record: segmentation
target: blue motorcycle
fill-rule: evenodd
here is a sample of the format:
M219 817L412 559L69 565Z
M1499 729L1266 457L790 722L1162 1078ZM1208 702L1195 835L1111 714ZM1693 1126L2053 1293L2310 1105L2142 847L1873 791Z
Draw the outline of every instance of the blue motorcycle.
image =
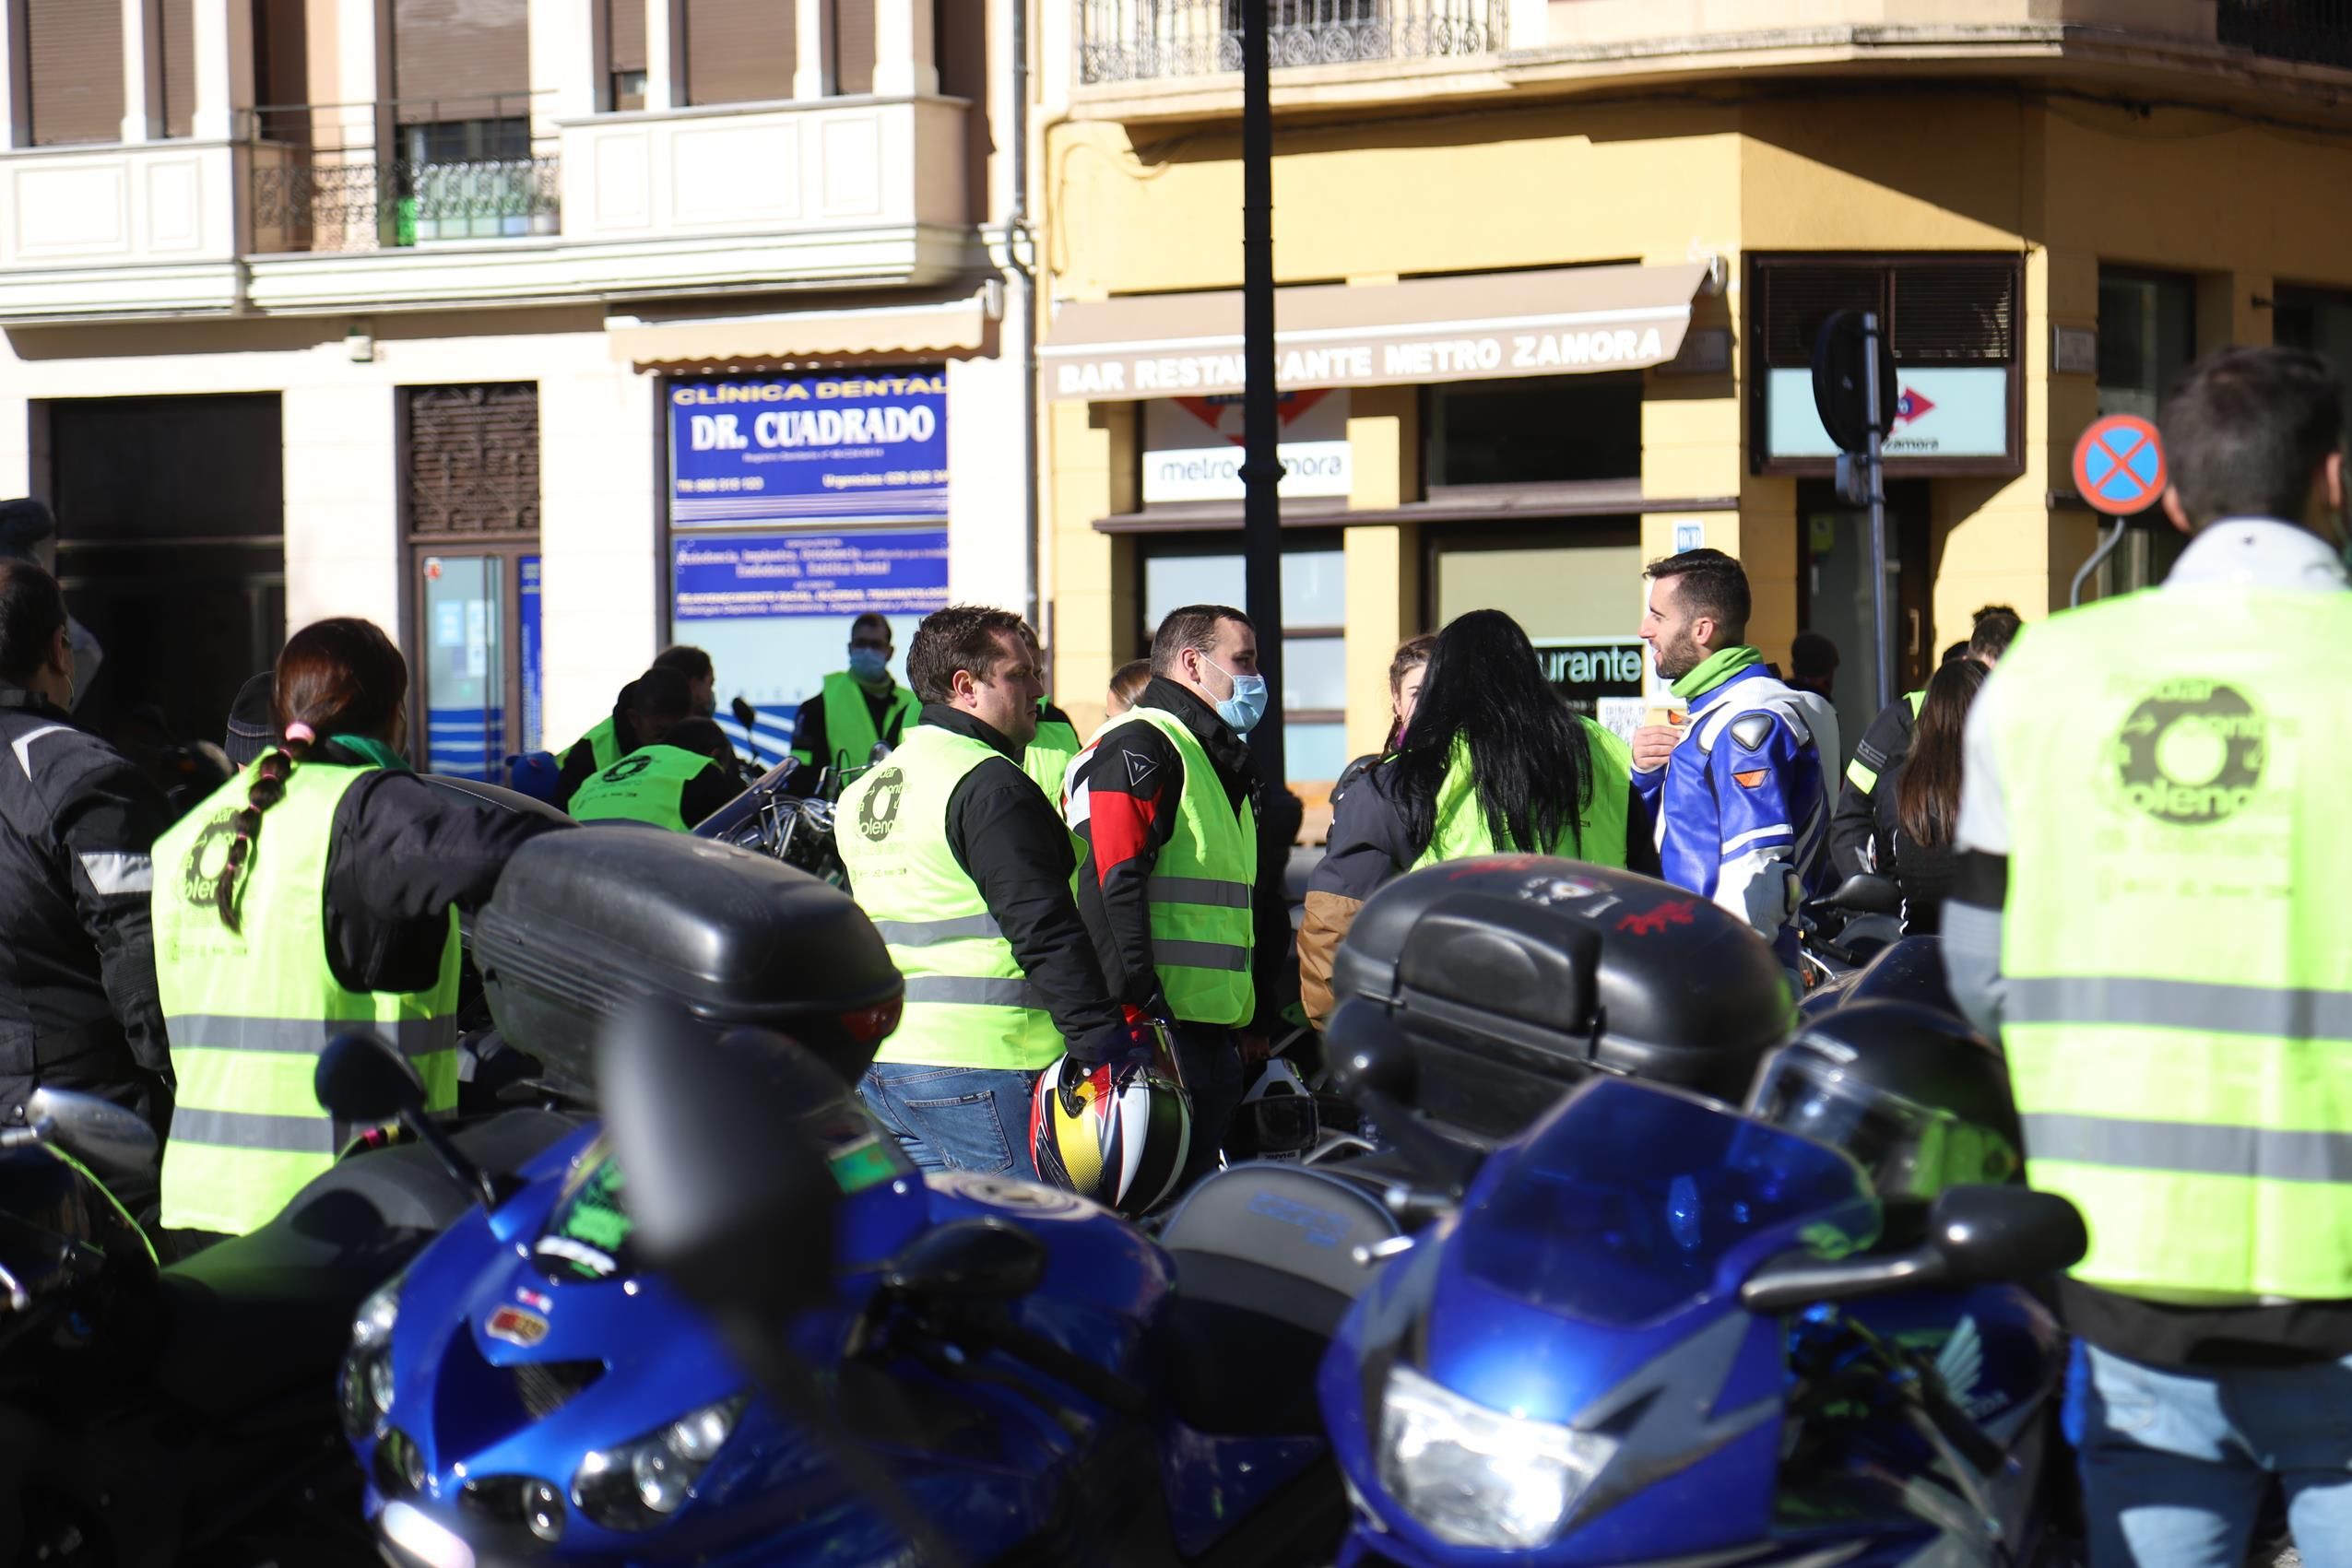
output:
M2051 1548L2044 1457L2052 1448L2065 1341L2049 1313L2018 1284L2076 1262L2086 1244L2080 1217L2062 1199L2016 1186L1953 1185L1929 1201L1885 1201L1849 1153L1691 1093L1610 1077L1585 1087L1474 1171L1423 1149L1443 1213L1351 1311L1322 1366L1320 1401L1355 1507L1341 1568L1463 1568L1474 1564L2023 1562ZM1397 1047L1367 1016L1357 1098L1384 1126L1412 1127Z

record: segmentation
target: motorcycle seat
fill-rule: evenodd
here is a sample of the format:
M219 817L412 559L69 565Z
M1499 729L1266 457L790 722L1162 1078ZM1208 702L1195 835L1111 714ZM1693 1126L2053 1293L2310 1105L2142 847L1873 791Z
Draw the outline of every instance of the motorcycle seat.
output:
M1233 1166L1199 1185L1165 1224L1159 1240L1176 1264L1176 1288L1165 1316L1171 1394L1179 1418L1198 1431L1230 1435L1313 1432L1320 1427L1313 1384L1323 1350L1349 1307L1377 1274L1379 1265L1358 1264L1354 1251L1401 1234L1399 1223L1378 1197L1381 1178L1368 1168L1345 1176L1334 1169L1271 1163Z
M454 1181L427 1149L409 1143L346 1159L305 1186L277 1217L254 1232L219 1243L160 1273L165 1321L153 1379L158 1392L180 1406L214 1414L252 1408L288 1391L328 1389L360 1303L438 1232L467 1211L475 1196ZM512 1112L455 1134L467 1156L492 1172L511 1171L577 1127L570 1118L535 1110Z

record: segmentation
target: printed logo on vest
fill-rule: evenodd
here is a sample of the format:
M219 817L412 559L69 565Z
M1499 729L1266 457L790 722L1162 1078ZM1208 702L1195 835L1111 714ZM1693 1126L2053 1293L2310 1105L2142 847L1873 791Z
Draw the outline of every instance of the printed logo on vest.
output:
M640 755L623 759L601 774L602 782L618 784L643 772L653 765L654 760L651 757Z
M904 781L903 769L892 766L876 775L874 784L865 796L859 809L858 827L862 835L871 842L881 842L892 830L902 804Z
M218 879L226 867L229 849L235 837L234 821L237 812L232 809L219 814L201 831L183 867L182 891L186 902L195 907L209 907L216 903Z
M2257 792L2265 761L2266 725L2262 714L2242 692L2226 684L2192 677L2164 683L2137 705L2110 745L2126 802L2157 820L2177 825L2198 826L2224 820L2244 808Z

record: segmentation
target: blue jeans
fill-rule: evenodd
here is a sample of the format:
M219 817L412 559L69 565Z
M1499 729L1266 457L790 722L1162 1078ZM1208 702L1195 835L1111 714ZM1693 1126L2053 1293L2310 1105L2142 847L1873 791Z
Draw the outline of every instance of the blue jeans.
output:
M1037 1179L1028 1132L1034 1073L878 1062L869 1067L858 1084L861 1099L884 1129L896 1138L912 1161L923 1170L963 1170Z
M2274 1480L2282 1491L2294 1539L2310 1568L2352 1565L2352 1360L2292 1365L2166 1369L2144 1365L2077 1341L2069 1380L2069 1427L2077 1429L2091 1568L2241 1568L2259 1510Z

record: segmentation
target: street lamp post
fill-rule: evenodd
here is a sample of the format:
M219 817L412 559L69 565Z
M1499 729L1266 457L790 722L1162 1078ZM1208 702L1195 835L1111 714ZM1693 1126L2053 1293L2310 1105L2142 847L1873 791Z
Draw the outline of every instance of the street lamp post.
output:
M1285 787L1280 537L1278 430L1272 234L1271 72L1271 0L1242 0L1242 11L1245 430L1245 608L1259 630L1259 668L1268 686L1268 709L1249 737L1257 772L1271 792Z

